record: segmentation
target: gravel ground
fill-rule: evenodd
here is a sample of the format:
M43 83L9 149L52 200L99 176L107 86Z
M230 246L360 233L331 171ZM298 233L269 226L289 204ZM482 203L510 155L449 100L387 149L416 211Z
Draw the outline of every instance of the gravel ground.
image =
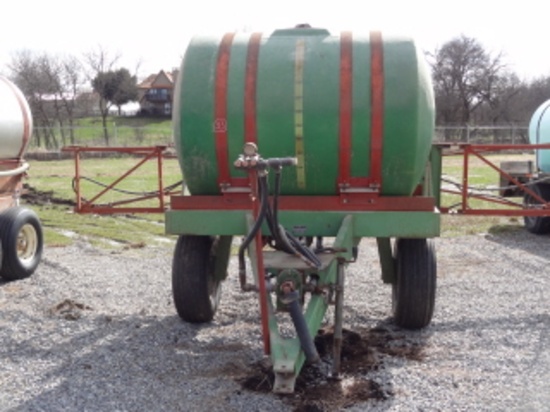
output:
M0 284L0 411L224 411L351 410L532 411L550 410L550 283L549 264L550 236L537 237L520 230L506 233L436 239L438 258L438 289L435 315L431 326L420 332L403 332L393 326L390 319L391 289L380 281L378 260L372 239L362 240L359 261L349 266L346 279L345 328L368 349L364 353L344 359L344 379L338 383L318 379L292 396L276 396L265 390L250 390L250 383L258 373L258 362L263 359L256 296L239 292L234 260L231 264L230 278L224 285L222 304L213 324L197 326L180 322L172 305L170 281L172 246L114 251L97 250L82 240L67 248L46 248L39 270L28 280ZM307 368L304 377L315 375Z

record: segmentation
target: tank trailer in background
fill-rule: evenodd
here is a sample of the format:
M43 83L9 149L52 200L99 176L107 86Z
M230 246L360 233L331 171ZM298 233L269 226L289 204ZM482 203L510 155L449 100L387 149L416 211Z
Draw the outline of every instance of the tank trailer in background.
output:
M41 224L35 212L19 204L23 188L23 179L29 167L24 158L32 133L32 117L27 101L19 89L10 81L4 77L0 76L0 244L0 277L5 280L14 280L26 278L34 272L40 262L43 246L43 237Z
M547 203L550 202L550 149L535 149L535 161L517 161L503 162L500 167L519 182L529 188L531 193L518 193L517 185L507 189L504 185L511 183L506 179L501 179L501 186L505 187L500 193L504 196L514 196L523 195L523 200L525 207L530 209L547 208ZM548 145L550 142L550 99L538 107L531 118L529 126L529 140L532 145ZM539 216L524 216L524 222L525 228L530 232L536 234L545 234L550 232L550 215L541 215Z

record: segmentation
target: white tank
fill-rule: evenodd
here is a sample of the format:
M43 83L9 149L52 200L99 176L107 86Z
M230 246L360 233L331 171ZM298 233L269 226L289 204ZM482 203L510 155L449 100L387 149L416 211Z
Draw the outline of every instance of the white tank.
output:
M0 76L0 160L15 159L22 159L29 144L32 131L32 118L29 106L24 96L17 86L3 76Z

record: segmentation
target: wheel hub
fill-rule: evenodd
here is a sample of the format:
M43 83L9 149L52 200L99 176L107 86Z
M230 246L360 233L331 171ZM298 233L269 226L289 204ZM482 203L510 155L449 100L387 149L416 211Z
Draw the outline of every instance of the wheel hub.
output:
M28 260L33 258L36 252L38 241L38 237L35 228L29 224L24 224L17 236L17 253L18 257L22 260Z

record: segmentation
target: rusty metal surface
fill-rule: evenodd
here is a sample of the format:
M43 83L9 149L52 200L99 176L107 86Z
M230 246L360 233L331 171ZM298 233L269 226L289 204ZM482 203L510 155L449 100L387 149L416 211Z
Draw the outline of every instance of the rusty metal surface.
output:
M376 193L351 193L346 195L322 196L280 196L279 201L280 210L302 210L325 211L335 210L380 211L433 211L435 206L434 199L430 197L389 197L380 196ZM176 210L239 210L251 208L251 198L249 193L229 193L219 196L171 196L171 209Z
M117 213L163 213L166 209L165 197L181 192L164 186L163 177L163 158L172 156L167 152L168 146L160 145L150 147L98 147L70 146L64 147L61 151L73 154L75 162L75 169L74 188L76 196L76 205L74 209L76 213L112 214ZM82 172L83 155L87 153L115 153L132 155L141 158L137 163L89 199L84 198L81 182L84 178ZM148 161L157 161L157 189L154 193L137 194L120 200L101 203L107 193L117 190L117 186ZM136 203L152 199L157 199L157 206L132 206Z
M508 151L550 149L550 144L435 144L434 146L439 147L442 151L443 156L456 155L463 156L463 163L462 178L459 189L442 188L440 192L460 196L460 207L450 207L440 206L441 213L453 213L465 215L488 216L550 216L550 203L529 188L528 182L516 175L511 174L487 158L488 154L504 153ZM516 191L522 196L526 195L530 196L540 203L536 208L526 208L524 204L500 197L479 193L473 193L470 187L469 161L472 157L480 160L499 174L499 180L504 181L509 185L517 186ZM504 205L510 207L506 209L498 208L483 208L472 206L470 199L482 200L497 205ZM524 178L532 179L530 173Z
M23 185L22 181L25 175L24 173L18 173L11 176L0 176L0 213L9 208L16 206L23 189ZM19 168L22 164L18 161L12 160L14 161L4 161L0 162L0 170L8 172L8 171Z

